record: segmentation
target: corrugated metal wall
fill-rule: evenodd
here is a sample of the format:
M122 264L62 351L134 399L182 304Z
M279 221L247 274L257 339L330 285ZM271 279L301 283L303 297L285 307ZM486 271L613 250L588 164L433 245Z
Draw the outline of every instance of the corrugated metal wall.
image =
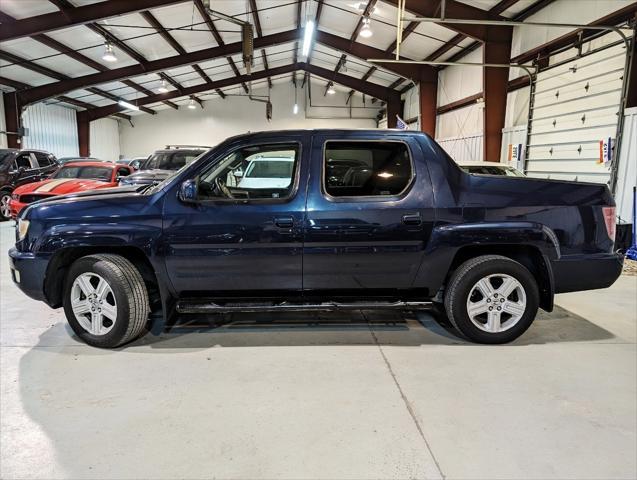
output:
M47 105L39 102L26 108L22 116L24 128L28 128L28 135L23 138L23 147L49 151L58 157L75 156L79 154L77 123L75 110L55 105Z
M119 159L120 155L120 149L119 126L116 120L108 118L104 118L90 123L90 156L104 160L115 161Z
M440 139L435 139L445 151L457 162L471 162L482 161L483 151L483 134L477 134L463 137Z
M615 198L619 223L632 223L632 188L637 185L637 107L626 109L625 116L622 146L620 152Z

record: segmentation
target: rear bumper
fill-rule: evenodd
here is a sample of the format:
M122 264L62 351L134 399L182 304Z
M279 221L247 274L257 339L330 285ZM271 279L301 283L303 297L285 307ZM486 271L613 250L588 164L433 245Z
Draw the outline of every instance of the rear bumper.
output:
M14 248L9 249L9 262L13 281L25 294L34 299L47 302L44 291L44 282L47 268L50 257L37 255L30 252L20 252Z
M605 254L581 255L566 256L558 260L552 262L552 267L554 279L555 293L561 293L606 288L612 285L620 275L623 267L624 255L617 253Z

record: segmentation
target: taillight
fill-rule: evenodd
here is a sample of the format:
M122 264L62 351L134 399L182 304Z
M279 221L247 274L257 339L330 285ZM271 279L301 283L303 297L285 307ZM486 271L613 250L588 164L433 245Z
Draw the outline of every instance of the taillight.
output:
M614 241L616 234L616 207L603 207L602 209L606 228L609 238Z

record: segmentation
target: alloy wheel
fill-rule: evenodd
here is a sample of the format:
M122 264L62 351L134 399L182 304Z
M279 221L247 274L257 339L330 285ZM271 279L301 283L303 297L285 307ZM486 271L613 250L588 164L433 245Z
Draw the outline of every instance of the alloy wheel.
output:
M8 218L10 217L10 208L9 203L11 198L11 194L3 194L0 198L0 213L3 217Z
M112 289L106 280L95 273L87 272L78 276L73 283L71 291L71 307L76 318L80 325L89 333L93 335L104 335L111 331L117 319L117 304Z
M490 333L498 333L506 331L516 325L522 318L526 310L527 299L525 289L517 279L507 274L499 273L486 276L479 280L471 289L468 297L466 306L468 315L472 323L481 330Z

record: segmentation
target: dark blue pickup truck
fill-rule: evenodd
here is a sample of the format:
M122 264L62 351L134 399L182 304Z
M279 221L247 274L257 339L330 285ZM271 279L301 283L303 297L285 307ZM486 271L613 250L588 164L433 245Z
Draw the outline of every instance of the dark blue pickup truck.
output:
M302 130L254 133L230 138L158 185L78 194L33 203L19 217L16 246L9 252L13 279L26 294L55 308L63 306L71 327L85 342L98 347L115 347L137 338L161 311L166 322L173 314L276 310L413 309L439 305L460 334L475 342L502 343L515 339L529 327L539 309L552 310L554 293L609 287L620 274L624 257L614 252L615 206L605 185L467 174L427 135L413 132L373 130Z

